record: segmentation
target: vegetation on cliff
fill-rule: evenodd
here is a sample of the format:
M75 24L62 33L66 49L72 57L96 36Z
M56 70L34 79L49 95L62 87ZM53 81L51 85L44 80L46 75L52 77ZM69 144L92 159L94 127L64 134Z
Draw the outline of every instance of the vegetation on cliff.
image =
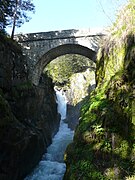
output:
M74 74L79 72L83 72L87 70L89 67L91 70L95 70L95 66L94 64L90 59L80 55L72 54L74 55L67 55L61 56L57 58L48 64L46 68L45 67L45 71L47 71L47 74L52 78L54 83L57 85L61 85L68 84L70 80L70 77Z
M135 18L135 1L131 0L120 13L116 22L112 28L109 36L104 41L97 55L97 61L96 80L97 86L95 90L90 94L89 99L86 100L81 110L80 122L76 130L73 143L69 145L65 154L65 159L67 166L67 170L64 179L71 180L75 180L80 179L84 180L91 179L107 180L120 179L118 180L127 179L133 179L135 171L135 139L134 104L135 70L135 26L134 22Z
M45 72L52 78L54 83L57 88L61 88L65 91L67 100L68 101L67 106L67 114L66 121L71 129L75 129L75 128L79 121L80 108L83 100L95 86L95 63L88 58L85 57L81 55L73 54L66 54L66 55L58 57L48 64L44 71Z

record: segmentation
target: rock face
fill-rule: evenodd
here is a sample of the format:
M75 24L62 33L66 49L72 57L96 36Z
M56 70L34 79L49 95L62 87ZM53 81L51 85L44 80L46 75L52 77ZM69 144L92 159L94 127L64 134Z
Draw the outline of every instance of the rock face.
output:
M11 87L15 85L19 82L21 82L27 80L27 76L28 74L27 69L27 65L25 60L22 55L21 49L20 49L19 45L14 42L11 41L11 40L4 37L0 35L0 88L1 88L5 90L10 90Z
M81 108L80 121L76 129L73 143L68 146L65 156L65 160L67 165L67 170L63 180L89 179L98 180L102 179L105 180L111 179L112 180L116 179L120 180L125 179L135 179L134 173L135 169L135 110L134 106L135 102L134 94L135 90L135 42L135 27L131 19L135 19L135 15L134 2L132 0L123 11L116 23L111 35L106 39L98 53L97 57L96 88L90 95ZM126 14L126 17L121 16Z
M66 92L66 96L68 101L67 106L67 116L66 121L68 122L68 126L72 129L76 129L75 128L79 122L80 110L80 109L82 105L84 100L88 95L95 87L95 71L88 68L86 71L74 74L70 77L69 87Z
M57 113L57 105L55 99L55 93L53 89L53 85L51 80L44 76L38 87L34 86L29 82L28 78L27 65L19 47L15 43L11 42L7 39L0 37L0 102L0 180L20 180L24 178L35 166L39 161L46 150L47 146L51 143L51 139L58 130L60 117Z

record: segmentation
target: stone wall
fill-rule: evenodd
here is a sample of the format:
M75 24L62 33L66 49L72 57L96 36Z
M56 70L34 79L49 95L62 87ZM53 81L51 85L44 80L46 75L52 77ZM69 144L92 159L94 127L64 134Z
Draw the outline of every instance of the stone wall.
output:
M65 44L78 44L93 50L96 51L98 50L98 43L101 37L104 36L103 32L97 31L93 32L91 29L77 30L74 29L70 30L55 31L47 32L35 33L25 34L21 34L16 36L16 40L22 45L24 54L28 55L29 56L28 63L31 64L35 65L40 58L46 53L52 49L58 46Z
M99 47L99 42L104 35L105 34L104 32L100 30L84 29L79 30L73 29L69 30L65 30L46 32L35 33L25 34L26 35L21 34L16 36L17 41L22 45L24 54L28 56L27 61L29 69L33 77L33 74L38 74L38 72L41 67L40 67L36 70L38 62L42 59L43 62L44 61L48 60L48 56L49 56L47 53L53 50L57 50L55 52L59 52L60 51L60 50L56 48L62 45L79 45L83 47L83 48L87 48L92 51L97 52L97 51ZM65 52L71 54L71 52L83 55L85 55L83 52L83 49L78 51L74 52L72 47L71 46L71 51ZM59 53L59 57L61 55L65 55L63 50L61 54ZM95 61L95 57L92 57L92 61L94 59ZM41 57L45 56L46 60ZM55 58L58 57L56 53ZM51 52L51 54L54 54L54 52ZM37 83L34 82L34 79L33 81L36 85ZM87 53L86 57L88 57ZM39 64L43 64L42 62Z

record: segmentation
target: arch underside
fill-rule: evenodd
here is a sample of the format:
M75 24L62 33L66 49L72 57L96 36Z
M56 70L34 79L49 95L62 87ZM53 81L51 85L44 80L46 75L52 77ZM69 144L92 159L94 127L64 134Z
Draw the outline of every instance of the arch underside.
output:
M46 65L56 58L63 55L70 54L77 54L82 55L88 58L94 62L96 62L96 52L88 48L78 44L64 44L66 45L61 45L54 48L50 50L42 56L36 64L34 69L35 69L37 73L38 71L38 74L36 73L38 77L38 80L42 72Z

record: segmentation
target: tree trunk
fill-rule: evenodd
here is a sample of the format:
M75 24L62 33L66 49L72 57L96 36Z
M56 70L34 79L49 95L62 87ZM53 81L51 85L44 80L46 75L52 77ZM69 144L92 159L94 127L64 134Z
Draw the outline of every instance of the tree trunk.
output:
M11 39L15 38L14 37L15 28L16 22L16 18L14 16L13 26L12 28Z
M16 24L17 14L18 2L20 1L16 0L16 4L14 12L13 20L13 24L11 36L11 39L15 38L14 37L15 28Z

